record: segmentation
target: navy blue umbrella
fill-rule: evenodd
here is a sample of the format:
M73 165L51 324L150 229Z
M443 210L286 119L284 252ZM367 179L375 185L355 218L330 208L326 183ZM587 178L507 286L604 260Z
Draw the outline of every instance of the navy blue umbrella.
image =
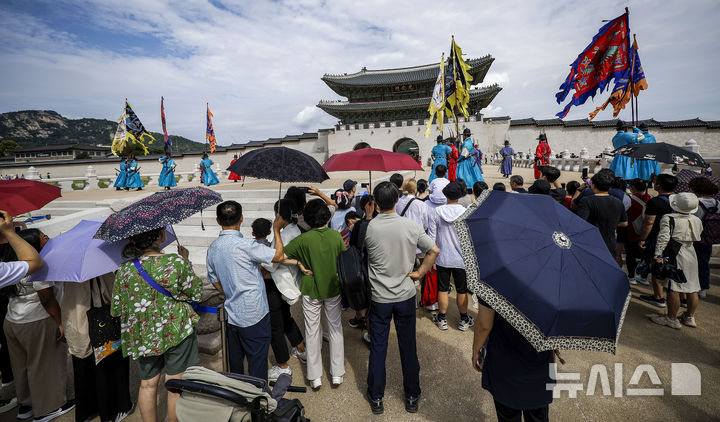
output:
M603 351L614 354L630 297L627 277L610 254L597 228L586 222L546 195L522 194L486 190L454 224L460 240L467 273L469 288L519 331L538 351L559 349Z

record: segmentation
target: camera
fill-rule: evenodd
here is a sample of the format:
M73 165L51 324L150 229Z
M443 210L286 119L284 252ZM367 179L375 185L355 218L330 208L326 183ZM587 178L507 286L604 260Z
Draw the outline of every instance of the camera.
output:
M588 169L586 166L582 171L581 179L584 180L588 178Z
M370 185L370 184L366 182L367 183L361 183L361 188L367 189Z
M299 190L303 192L303 193L307 195L308 193L309 195L309 187L298 187Z

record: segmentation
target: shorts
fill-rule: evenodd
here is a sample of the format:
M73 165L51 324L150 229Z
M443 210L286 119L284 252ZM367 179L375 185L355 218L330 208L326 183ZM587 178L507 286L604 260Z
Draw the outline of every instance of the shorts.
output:
M444 267L437 265L437 276L438 292L450 292L450 282L451 274L457 293L458 294L464 294L468 293L467 284L466 273L465 269Z
M141 357L137 359L141 379L146 380L151 379L160 374L163 367L168 375L176 375L182 373L189 367L199 362L198 347L198 339L195 331L176 346L169 348L163 355Z

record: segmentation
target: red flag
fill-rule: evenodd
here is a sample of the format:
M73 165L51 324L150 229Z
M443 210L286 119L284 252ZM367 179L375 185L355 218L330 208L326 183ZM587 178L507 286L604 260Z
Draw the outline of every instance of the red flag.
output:
M164 137L164 150L166 154L170 148L171 151L172 147L171 140L169 139L168 134L166 128L166 120L164 110L164 97L161 96L161 118L162 126Z
M213 127L212 120L213 115L209 109L209 103L207 106L207 116L206 137L206 141L208 142L210 149L210 153L214 153L216 149L216 140Z

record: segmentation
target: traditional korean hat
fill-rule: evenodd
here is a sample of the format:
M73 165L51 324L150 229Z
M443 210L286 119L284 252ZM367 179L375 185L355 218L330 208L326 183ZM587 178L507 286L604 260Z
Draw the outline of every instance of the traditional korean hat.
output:
M437 142L443 142L443 140L444 140L442 135L438 135L436 139Z
M470 136L471 134L471 132L469 128L465 128L463 131L463 135Z
M505 140L504 143L505 146L509 146L510 145L510 141L509 140Z
M625 127L625 123L621 120L619 119L616 124L616 129L619 130L623 130Z
M639 129L644 132L647 132L649 128L647 123L645 122L641 122L639 126Z

